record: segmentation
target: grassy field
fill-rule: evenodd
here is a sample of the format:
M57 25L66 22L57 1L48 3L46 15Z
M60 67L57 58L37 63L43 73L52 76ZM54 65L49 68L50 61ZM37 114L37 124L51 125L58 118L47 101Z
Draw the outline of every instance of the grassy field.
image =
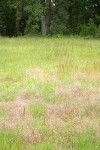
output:
M84 39L76 37L61 38L41 38L39 37L5 38L0 37L0 42L0 150L100 150L100 40Z

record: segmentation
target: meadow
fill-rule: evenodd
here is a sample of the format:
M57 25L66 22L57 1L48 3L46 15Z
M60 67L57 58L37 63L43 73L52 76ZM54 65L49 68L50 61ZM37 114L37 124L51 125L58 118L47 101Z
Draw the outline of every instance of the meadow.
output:
M46 38L36 37L22 37L14 38L0 37L0 150L100 150L100 40L92 39L85 39L78 37L50 37Z

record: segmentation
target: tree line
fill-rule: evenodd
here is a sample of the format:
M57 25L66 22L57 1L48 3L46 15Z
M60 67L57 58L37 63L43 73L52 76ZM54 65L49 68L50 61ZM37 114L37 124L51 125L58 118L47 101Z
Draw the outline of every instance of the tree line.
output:
M42 34L42 36L51 35L66 35L70 34L89 35L96 36L100 37L100 0L0 0L0 35L7 36L31 35Z

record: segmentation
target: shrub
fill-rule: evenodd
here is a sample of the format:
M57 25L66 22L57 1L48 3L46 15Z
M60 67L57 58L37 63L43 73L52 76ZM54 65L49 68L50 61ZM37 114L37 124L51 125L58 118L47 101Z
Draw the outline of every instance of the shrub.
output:
M93 19L90 19L88 24L87 25L83 25L81 31L80 35L81 34L83 36L89 36L96 37L97 31L97 26L94 24Z
M94 38L96 35L97 31L97 27L94 23L92 19L90 19L88 25L88 34L93 36Z
M99 38L100 38L100 26L99 24L97 31L96 37Z
M81 30L80 35L85 36L89 35L88 34L88 27L85 25L84 24L81 28Z
M30 22L28 22L25 29L25 34L28 35L26 34L31 35L33 35L39 33L39 25L37 23L33 24Z

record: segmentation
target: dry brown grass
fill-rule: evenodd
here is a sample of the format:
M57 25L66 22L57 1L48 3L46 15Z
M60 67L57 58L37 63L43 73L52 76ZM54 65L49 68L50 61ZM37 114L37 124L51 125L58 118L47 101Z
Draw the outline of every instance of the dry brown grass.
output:
M29 123L31 119L31 115L28 113L27 108L30 102L29 100L25 99L22 97L17 97L15 101L11 102L1 102L0 105L3 106L7 107L9 111L8 114L8 118L4 118L4 119L0 121L0 126L4 128L12 128L17 126L21 126L25 125L25 121L27 124Z
M66 101L63 102L63 101L58 104L51 104L44 102L41 96L40 97L35 95L34 97L28 97L28 99L25 97L18 96L13 102L0 102L0 106L3 106L8 108L9 110L8 118L0 120L0 125L1 127L10 128L17 126L16 125L21 127L22 126L26 126L28 129L30 126L31 122L35 121L34 120L30 113L29 114L28 108L30 104L35 104L35 103L39 104L41 101L41 104L44 103L46 107L45 116L44 114L45 122L46 122L50 125L52 129L57 129L61 128L62 129L66 127L70 124L75 128L78 130L82 131L87 129L88 126L98 131L100 123L99 125L99 121L100 113L99 96L99 93L95 88L86 90L81 88L80 84L81 83L77 81L74 85L62 85L61 87L57 87L52 95L52 98L65 96L64 97L66 98ZM25 133L28 137L27 132Z

